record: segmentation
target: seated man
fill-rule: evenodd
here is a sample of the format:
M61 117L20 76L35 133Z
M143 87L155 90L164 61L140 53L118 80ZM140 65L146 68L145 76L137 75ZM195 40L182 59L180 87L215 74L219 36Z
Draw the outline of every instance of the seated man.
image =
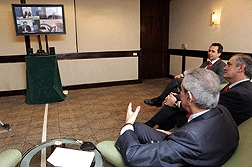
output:
M239 125L246 120L252 117L252 84L250 80L252 76L252 59L249 55L241 54L237 54L232 56L224 69L224 77L229 83L229 90L225 90L227 87L221 90L220 94L219 103L227 108L231 114L237 125ZM172 93L169 94L165 101L165 105L148 121L146 123L148 126L153 127L158 124L160 129L169 130L175 126L180 127L187 122L188 117L186 119L187 112L183 110L180 106L180 102L174 97Z
M186 71L181 86L181 90L180 94L183 108L192 116L185 125L172 134L167 133L166 131L158 131L141 123L134 123L140 110L140 106L139 105L133 113L132 109L132 103L129 104L126 119L125 125L122 129L119 137L116 143L116 147L121 154L126 164L125 165L138 167L141 166L184 166L219 166L225 163L233 154L238 144L239 136L237 127L228 110L223 106L217 106L219 97L220 82L218 77L213 71L200 68L198 68Z
M228 82L223 78L224 71L223 68L225 67L225 63L219 58L223 50L223 46L219 43L212 43L208 51L208 60L209 58L210 62L205 62L199 67L202 68L207 68L213 71L219 76L221 84ZM176 75L174 79L170 82L167 85L165 89L161 94L161 95L157 97L152 99L148 99L144 100L144 103L151 106L161 107L164 100L169 94L171 92L179 93L177 91L178 86L181 84L183 78L183 74L178 74L180 75Z

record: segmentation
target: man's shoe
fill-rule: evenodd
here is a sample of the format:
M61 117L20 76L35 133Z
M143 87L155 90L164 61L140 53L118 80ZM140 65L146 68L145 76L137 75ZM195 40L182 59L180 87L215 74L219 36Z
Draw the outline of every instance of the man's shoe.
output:
M144 103L150 106L162 107L160 106L162 106L162 102L160 102L156 99L158 98L155 98L151 99L146 99L145 98Z

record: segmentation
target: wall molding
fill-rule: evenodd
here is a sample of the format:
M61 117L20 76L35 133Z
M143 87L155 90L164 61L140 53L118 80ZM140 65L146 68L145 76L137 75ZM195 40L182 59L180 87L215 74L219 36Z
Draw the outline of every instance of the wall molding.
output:
M135 52L139 58L138 65L139 63L139 78L138 80L122 81L111 82L101 83L85 84L68 86L63 87L63 89L67 90L71 90L84 89L91 88L104 87L122 85L133 84L137 84L142 83L141 70L141 65L140 63L142 58L140 50L137 50L133 51L121 51L99 52L91 52L77 53L61 54L57 54L57 59L60 60L69 60L80 59L101 58L123 57L135 57ZM207 60L207 51L197 50L193 50L173 49L168 49L168 62L166 63L170 64L170 58L169 60L170 55L173 55L182 56L182 69L184 72L185 68L185 62L186 56L203 58L203 62ZM27 55L14 55L12 56L0 56L0 63L10 63L25 62L25 56ZM24 90L20 90L0 91L0 97L5 96L21 95L25 95L25 88ZM241 52L223 52L220 59L227 60L233 55L239 53L243 53ZM174 76L169 75L169 67L168 69L168 78L173 78ZM251 56L252 56L252 53L244 53Z
M168 56L173 55L182 56L182 71L185 71L186 57L194 57L203 58L203 62L207 61L208 56L207 51L197 50L192 50L176 49L168 49ZM242 53L247 54L251 56L252 56L252 53L236 52L223 52L220 57L223 60L228 60L235 54ZM174 78L174 76L170 75L169 76L170 72L168 67L168 78ZM170 58L167 63L170 64Z
M90 52L76 53L60 54L56 54L57 58L57 60L61 60L66 59L64 60L82 59L99 58L104 58L121 57L135 57L140 55L140 50L133 50L131 51L119 51L101 52ZM0 63L10 63L25 62L25 56L28 56L26 55L15 55L11 56L0 56ZM135 55L136 54L138 55Z
M137 53L137 56L141 57L140 56L141 52L140 50L136 50L134 51L120 51L100 52L88 52L78 53L58 54L56 55L58 60L69 59L67 60L75 59L79 59L98 58L103 58L122 57L134 57L133 53ZM193 50L173 49L168 49L168 56L173 55L187 56L196 57L200 57L206 60L207 58L207 51L197 50ZM27 55L14 55L12 56L0 56L0 63L8 63L25 62L25 56ZM221 57L223 60L227 60L233 55L238 53L242 53L244 52L223 52L221 56ZM252 53L244 53L249 55L252 56Z
M176 49L168 49L168 54L171 55L179 55L183 56L198 57L205 59L204 61L208 60L207 59L207 51L197 50L192 50ZM220 57L220 58L224 60L228 60L229 58L235 54L242 53L247 54L251 56L252 56L252 53L238 52L223 52Z

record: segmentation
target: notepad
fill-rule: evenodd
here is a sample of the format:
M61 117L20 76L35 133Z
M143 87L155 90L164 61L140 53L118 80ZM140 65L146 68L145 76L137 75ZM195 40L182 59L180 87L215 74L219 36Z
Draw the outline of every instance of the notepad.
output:
M78 150L56 147L56 148L47 160L50 163L55 166L62 167L90 167L91 164L93 160L95 153L93 152Z

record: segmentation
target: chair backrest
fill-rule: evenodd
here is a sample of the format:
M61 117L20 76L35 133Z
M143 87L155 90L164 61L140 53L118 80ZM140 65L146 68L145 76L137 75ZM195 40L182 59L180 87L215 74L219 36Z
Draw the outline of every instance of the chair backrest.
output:
M239 144L236 150L232 156L222 167L238 167L236 166L248 167L252 166L252 132L251 134L252 126L252 118L251 118L247 120L240 125L238 126L239 132L240 137Z

